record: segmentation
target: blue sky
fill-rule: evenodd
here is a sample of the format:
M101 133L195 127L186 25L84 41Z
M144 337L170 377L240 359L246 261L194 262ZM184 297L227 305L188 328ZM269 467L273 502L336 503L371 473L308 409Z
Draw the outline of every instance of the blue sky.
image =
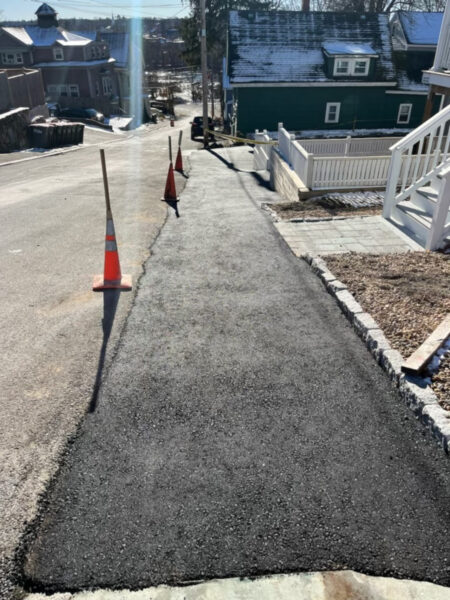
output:
M162 17L187 16L189 12L189 5L187 0L183 3L179 0L49 0L48 3L57 11L60 18L81 17L90 18L111 16L111 13L127 16ZM34 19L34 14L42 0L0 0L0 20L9 20Z

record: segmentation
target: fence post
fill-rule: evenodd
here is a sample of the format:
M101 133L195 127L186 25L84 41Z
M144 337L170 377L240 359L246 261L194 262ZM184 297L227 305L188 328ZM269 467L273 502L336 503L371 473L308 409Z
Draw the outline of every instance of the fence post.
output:
M395 148L392 153L388 171L386 188L383 209L383 218L390 219L395 203L396 191L402 164L402 156L399 149Z
M307 154L307 160L306 177L306 181L304 182L307 188L312 189L313 185L313 181L314 159L314 154L308 153Z
M291 167L292 169L293 167L293 143L295 140L295 136L294 134L290 134L289 137L289 163Z
M351 136L346 136L345 141L345 145L344 156L348 156L351 140Z

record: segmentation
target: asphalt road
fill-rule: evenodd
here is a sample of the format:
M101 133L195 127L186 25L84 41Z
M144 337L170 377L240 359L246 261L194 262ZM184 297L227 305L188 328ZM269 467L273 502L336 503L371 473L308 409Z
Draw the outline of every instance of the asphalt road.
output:
M50 591L99 587L132 588L221 577L352 568L360 572L433 581L450 586L450 476L448 458L413 416L308 266L293 256L254 200L272 196L253 175L235 169L248 163L248 148L209 154L203 151L192 156L193 169L180 205L180 219L171 215L152 249L120 346L94 412L88 415L67 456L25 564L25 577L31 589Z
M178 129L185 128L183 148L199 147L190 141L188 131L189 115L199 109L188 104L178 110L183 116L174 129L166 122L131 133L116 135L101 131L86 130L86 147L68 153L0 166L0 203L2 284L0 294L0 312L2 316L2 367L0 371L0 411L2 418L0 445L0 597L5 584L7 561L13 554L26 524L34 518L38 499L58 467L59 456L90 404L95 383L108 364L135 295L137 281L152 244L166 218L167 208L161 201L168 165L168 133L178 136ZM133 292L121 295L114 314L103 330L103 295L91 292L93 274L103 272L105 209L99 152L100 145L105 148L112 203L123 273L132 273L135 287ZM186 179L177 176L178 186L184 185ZM15 152L14 159L23 155Z

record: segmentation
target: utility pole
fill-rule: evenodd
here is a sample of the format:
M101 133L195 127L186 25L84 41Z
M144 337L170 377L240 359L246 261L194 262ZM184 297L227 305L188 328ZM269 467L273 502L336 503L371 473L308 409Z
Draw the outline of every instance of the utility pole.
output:
M211 68L210 78L211 76L211 116L214 121L215 114L214 113L214 81L213 72Z
M208 89L207 66L206 30L206 19L205 0L201 0L201 56L202 78L202 90L203 112L203 128L204 148L208 147L208 134L206 130L208 127Z

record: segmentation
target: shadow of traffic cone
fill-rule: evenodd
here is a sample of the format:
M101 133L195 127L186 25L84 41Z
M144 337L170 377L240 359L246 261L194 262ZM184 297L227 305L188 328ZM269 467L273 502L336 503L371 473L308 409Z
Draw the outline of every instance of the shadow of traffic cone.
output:
M104 275L94 275L93 291L101 291L107 289L132 290L131 275L122 275L120 265L113 220L111 215L107 220L105 243Z
M164 194L164 197L160 199L163 201L172 201L178 202L179 198L177 197L176 192L174 173L172 162L170 162L166 183Z
M183 173L183 162L182 158L181 147L179 147L175 163L175 171L182 173Z

